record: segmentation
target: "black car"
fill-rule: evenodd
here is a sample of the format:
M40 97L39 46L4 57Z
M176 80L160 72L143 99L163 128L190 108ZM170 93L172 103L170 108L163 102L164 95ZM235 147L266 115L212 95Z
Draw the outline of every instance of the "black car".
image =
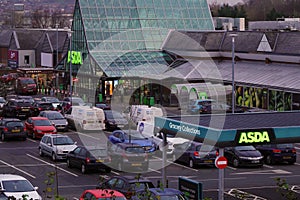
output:
M124 116L119 112L111 110L103 110L104 112L105 118L104 122L105 124L105 128L108 130L113 130L111 131L122 128L126 128L128 124L128 122Z
M86 171L97 170L103 170L107 173L111 171L111 169L109 165L111 161L111 159L107 152L106 148L98 147L92 147L88 148L83 146L78 146L72 151L68 153L66 158L67 162L67 166L70 168L75 167L80 169L83 174L88 172Z
M184 143L176 146L175 150L174 148L173 159L175 161L182 162L186 164L188 164L189 167L193 168L198 165L207 165L214 166L215 160L216 158L219 154L215 147L201 143L197 142L186 142Z
M263 166L263 157L261 153L253 146L237 146L235 147L226 147L224 150L224 155L227 159L229 164L233 165L234 167L245 166L259 166L259 167Z
M26 118L30 116L31 114L32 106L30 101L22 99L10 99L4 104L3 109L3 115L4 117L21 118Z
M22 140L26 140L27 136L26 128L25 128L24 124L20 119L14 118L2 118L0 121L0 128L1 140L4 141L9 138L21 138Z
M296 161L297 154L295 149L294 144L267 144L263 145L259 145L255 147L261 152L261 153L264 157L264 160L266 164L284 163L285 162L289 164L294 164Z
M139 190L144 190L148 189L153 188L155 187L151 181L143 177L139 176L113 176L108 179L101 182L97 185L98 190L99 189L111 189L116 190L122 193L126 196L126 198L130 199L135 192Z
M141 146L137 144L131 143L119 143L111 146L109 153L112 159L112 163L111 163L113 167L118 169L119 171L123 171L136 172L137 169L142 169L143 171L147 171L149 167L149 159L147 154L144 148Z
M31 114L31 116L38 116L41 111L50 110L55 110L55 109L52 103L50 102L36 101L38 102L34 102L32 105Z

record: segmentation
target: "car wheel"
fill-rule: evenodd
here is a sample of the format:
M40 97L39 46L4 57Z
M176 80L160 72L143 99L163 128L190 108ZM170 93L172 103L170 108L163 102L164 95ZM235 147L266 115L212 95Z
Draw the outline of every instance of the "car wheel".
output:
M236 158L234 158L233 161L233 165L234 167L238 167L239 165L239 160Z
M6 137L5 139L5 134L3 132L1 135L1 140L4 141L5 141Z
M270 155L268 155L265 160L265 163L269 165L273 164L273 163L272 159Z
M69 158L68 160L67 158L66 163L67 161L67 166L68 168L72 168L72 166Z
M195 167L194 162L191 158L189 161L189 166L190 168L194 168Z
M40 149L39 147L39 154L42 158L44 155L44 154L41 147Z
M56 159L56 155L53 151L51 158L52 156L52 160L55 161L56 161L57 157Z
M85 164L82 164L81 167L81 173L84 174L86 173L86 168Z

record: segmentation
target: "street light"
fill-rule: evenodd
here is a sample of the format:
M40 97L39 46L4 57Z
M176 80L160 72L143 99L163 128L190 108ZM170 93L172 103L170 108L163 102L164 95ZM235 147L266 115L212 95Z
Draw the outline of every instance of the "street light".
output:
M70 74L68 75L70 75L70 79L69 94L71 100L72 96L72 80L73 82L72 78L73 80L72 75L72 21L74 20L70 19L70 22L71 26L70 31L68 31L69 40L70 44L69 54L70 58L70 64L69 68L70 66L69 70ZM72 100L70 101L71 103L72 106Z
M238 35L233 33L229 35L232 39L232 113L236 112L235 111L235 84L234 71L235 55L234 56L235 50L235 37L238 37L236 36Z
M60 24L56 23L56 66L58 66L58 49L59 51L58 44L58 25ZM55 87L57 90L58 86L58 76L59 78L58 73L56 73L56 87Z

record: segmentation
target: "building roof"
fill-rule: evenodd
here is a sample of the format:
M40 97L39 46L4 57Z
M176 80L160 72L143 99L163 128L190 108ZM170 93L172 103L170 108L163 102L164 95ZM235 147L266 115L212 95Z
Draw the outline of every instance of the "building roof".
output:
M0 47L8 47L9 45L10 40L12 32L12 30L1 30L0 33Z

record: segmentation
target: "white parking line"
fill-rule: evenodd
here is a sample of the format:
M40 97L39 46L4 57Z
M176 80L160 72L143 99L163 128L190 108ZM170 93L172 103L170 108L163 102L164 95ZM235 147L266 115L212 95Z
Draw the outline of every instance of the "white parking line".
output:
M294 165L300 165L299 163L294 163Z
M149 167L149 171L154 172L161 174L161 172L157 170L150 168Z
M27 137L27 140L35 143L39 143L39 141L34 140Z
M78 132L74 132L76 133L80 135L81 135L92 138L93 139L99 140L100 142L100 138L94 137L90 135Z
M111 171L111 173L113 173L117 175L119 175L121 174L115 171Z
M263 166L269 168L273 169L271 168L275 168L269 165L264 164Z
M55 167L60 170L65 172L76 177L78 177L78 175L68 171L62 168L61 168L54 164L52 164L36 157L29 154L25 154L30 157L46 164L50 166Z
M1 162L6 165L15 169L31 177L35 179L36 177L32 175L27 172L25 172L25 171L18 168L10 164L5 162L5 161L0 160L0 162Z

